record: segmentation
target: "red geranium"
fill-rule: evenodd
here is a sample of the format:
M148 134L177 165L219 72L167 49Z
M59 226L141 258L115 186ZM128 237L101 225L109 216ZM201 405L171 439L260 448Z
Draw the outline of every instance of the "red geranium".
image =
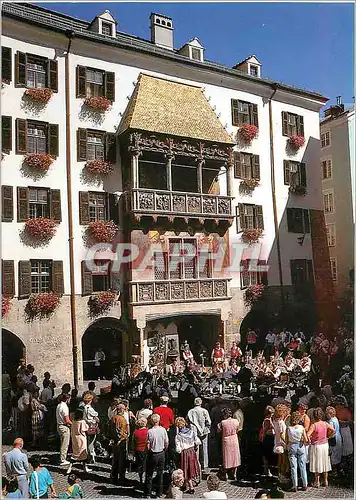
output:
M24 163L28 165L30 167L38 170L44 172L48 171L48 170L50 166L53 162L53 158L49 154L43 153L31 153L26 155L24 159Z
M84 104L98 111L103 112L107 111L111 105L112 104L110 100L102 96L97 97L91 96L93 97L87 97L84 102Z
M32 237L36 239L43 240L47 240L51 238L55 235L57 224L53 219L43 218L38 218L28 219L25 226L26 232Z
M243 230L241 238L244 243L252 244L258 241L262 234L262 229L254 229L250 228L252 229L247 229Z
M10 311L11 307L11 300L9 297L3 296L2 297L2 317L4 317Z
M104 243L108 243L112 242L116 235L118 230L118 228L113 221L96 221L90 223L88 228L90 234L97 242Z
M255 125L245 124L240 127L239 132L240 137L246 142L249 143L257 137L258 133L258 127Z
M25 95L36 101L45 103L49 101L53 95L53 91L51 89L47 88L30 88L25 91Z
M58 306L60 302L60 296L52 292L46 292L44 293L32 294L29 299L26 305L25 311L27 318L32 320L36 318L43 319L41 318L49 317L55 310Z
M102 314L108 310L114 305L116 297L116 293L111 291L102 291L104 292L99 292L92 295L89 299L88 304L89 308L90 316L97 316Z
M303 136L297 135L293 135L288 138L288 143L291 149L296 150L297 150L303 146L305 142L305 138Z
M109 174L113 171L113 167L112 163L102 160L90 160L86 162L85 166L88 171L92 174L101 175L107 175Z
M244 296L244 301L246 305L253 305L263 294L265 287L263 284L255 284L257 285L252 285L248 287L245 291Z
M249 190L253 190L255 187L259 186L260 182L258 179L253 179L253 178L251 179L243 179L240 185L243 189Z

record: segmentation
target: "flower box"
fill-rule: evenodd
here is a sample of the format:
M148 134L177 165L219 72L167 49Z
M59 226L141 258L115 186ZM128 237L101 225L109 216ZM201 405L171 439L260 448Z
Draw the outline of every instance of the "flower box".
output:
M112 104L110 100L106 98L101 96L97 97L91 96L93 97L87 97L84 102L85 105L98 111L103 112L107 111L111 105Z
M241 183L240 182L240 186L242 189L247 191L255 189L258 185L259 187L260 181L257 179L243 179Z
M55 235L57 227L57 223L53 219L43 218L34 218L32 219L28 219L25 224L25 229L27 234L33 238L37 240L43 240L45 241L51 239Z
M9 297L3 296L2 297L2 316L3 318L6 314L7 315L11 308L11 300Z
M25 91L25 95L32 99L33 101L37 101L39 103L47 103L51 98L53 94L53 90L52 90L48 88L30 88Z
M305 195L307 194L307 190L305 186L295 185L294 187L293 185L289 187L289 192L293 194L300 195Z
M89 311L92 317L98 316L104 313L110 309L114 305L116 298L116 293L111 291L104 291L102 292L98 292L90 296L88 303Z
M30 295L25 310L26 315L28 320L47 318L51 316L58 306L60 302L60 296L52 292L44 292Z
M256 125L244 124L239 129L238 133L240 137L243 141L247 143L250 143L257 137L258 133L258 128Z
M35 169L42 172L47 172L50 166L53 162L53 159L51 155L44 153L31 153L26 155L23 161L23 163L27 165L31 168Z
M297 135L293 135L288 138L288 146L294 151L296 151L300 149L305 143L305 139L303 136Z
M251 244L257 242L261 236L263 232L262 229L247 229L243 230L242 235L241 237L243 242L246 243Z
M90 160L86 162L85 167L87 171L94 175L108 175L113 172L113 167L112 163L102 160Z
M90 234L95 241L102 243L108 243L112 242L116 235L118 230L118 228L113 221L96 221L90 223L88 229Z
M245 304L251 306L262 296L265 289L265 286L262 284L255 284L257 285L252 285L248 287L245 291L244 296L244 300Z

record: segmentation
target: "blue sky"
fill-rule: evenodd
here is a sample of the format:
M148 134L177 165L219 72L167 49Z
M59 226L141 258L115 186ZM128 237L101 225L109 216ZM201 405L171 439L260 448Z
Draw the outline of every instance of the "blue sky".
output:
M353 4L337 3L122 3L83 3L39 3L39 5L82 19L91 20L98 14L107 8L111 11L118 22L120 31L149 39L149 16L151 12L161 13L173 18L174 28L174 44L177 49L190 39L197 36L204 46L206 59L222 63L230 67L242 60L248 55L255 54L261 62L263 76L282 82L322 93L333 101L337 95L341 95L345 104L352 104L354 95L353 76Z

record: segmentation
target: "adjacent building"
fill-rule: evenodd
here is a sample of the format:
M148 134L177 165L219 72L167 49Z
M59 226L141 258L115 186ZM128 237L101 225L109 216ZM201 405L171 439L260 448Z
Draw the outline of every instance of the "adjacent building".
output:
M109 10L100 14L90 23L30 4L2 3L2 222L3 294L7 301L3 319L4 360L10 365L23 356L41 372L48 370L59 381L74 379L77 384L89 376L95 351L102 346L106 354L105 375L111 376L112 367L139 360L146 367L159 339L171 354L187 339L194 351L198 340L209 351L218 338L227 348L249 326L301 323L303 328L312 329L316 318L327 323L331 297L324 290L332 287L324 219L320 172L319 111L328 99L319 94L265 79L260 61L253 55L231 68L206 60L203 42L194 37L178 50L174 46L174 20L154 12L150 18L151 39L145 40L122 33ZM88 254L94 243L97 253ZM263 289L263 297L253 300Z

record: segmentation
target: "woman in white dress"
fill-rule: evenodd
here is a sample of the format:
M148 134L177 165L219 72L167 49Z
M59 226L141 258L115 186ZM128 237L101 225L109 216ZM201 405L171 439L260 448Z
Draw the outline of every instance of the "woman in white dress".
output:
M321 473L323 476L324 486L328 486L328 473L331 469L331 464L329 454L329 448L328 439L334 436L335 432L334 427L322 420L323 418L323 412L321 408L316 408L313 413L313 417L314 421L311 425L307 434L308 438L310 439L309 458L309 470L315 474L315 480L312 486L317 488L320 486L319 477Z

